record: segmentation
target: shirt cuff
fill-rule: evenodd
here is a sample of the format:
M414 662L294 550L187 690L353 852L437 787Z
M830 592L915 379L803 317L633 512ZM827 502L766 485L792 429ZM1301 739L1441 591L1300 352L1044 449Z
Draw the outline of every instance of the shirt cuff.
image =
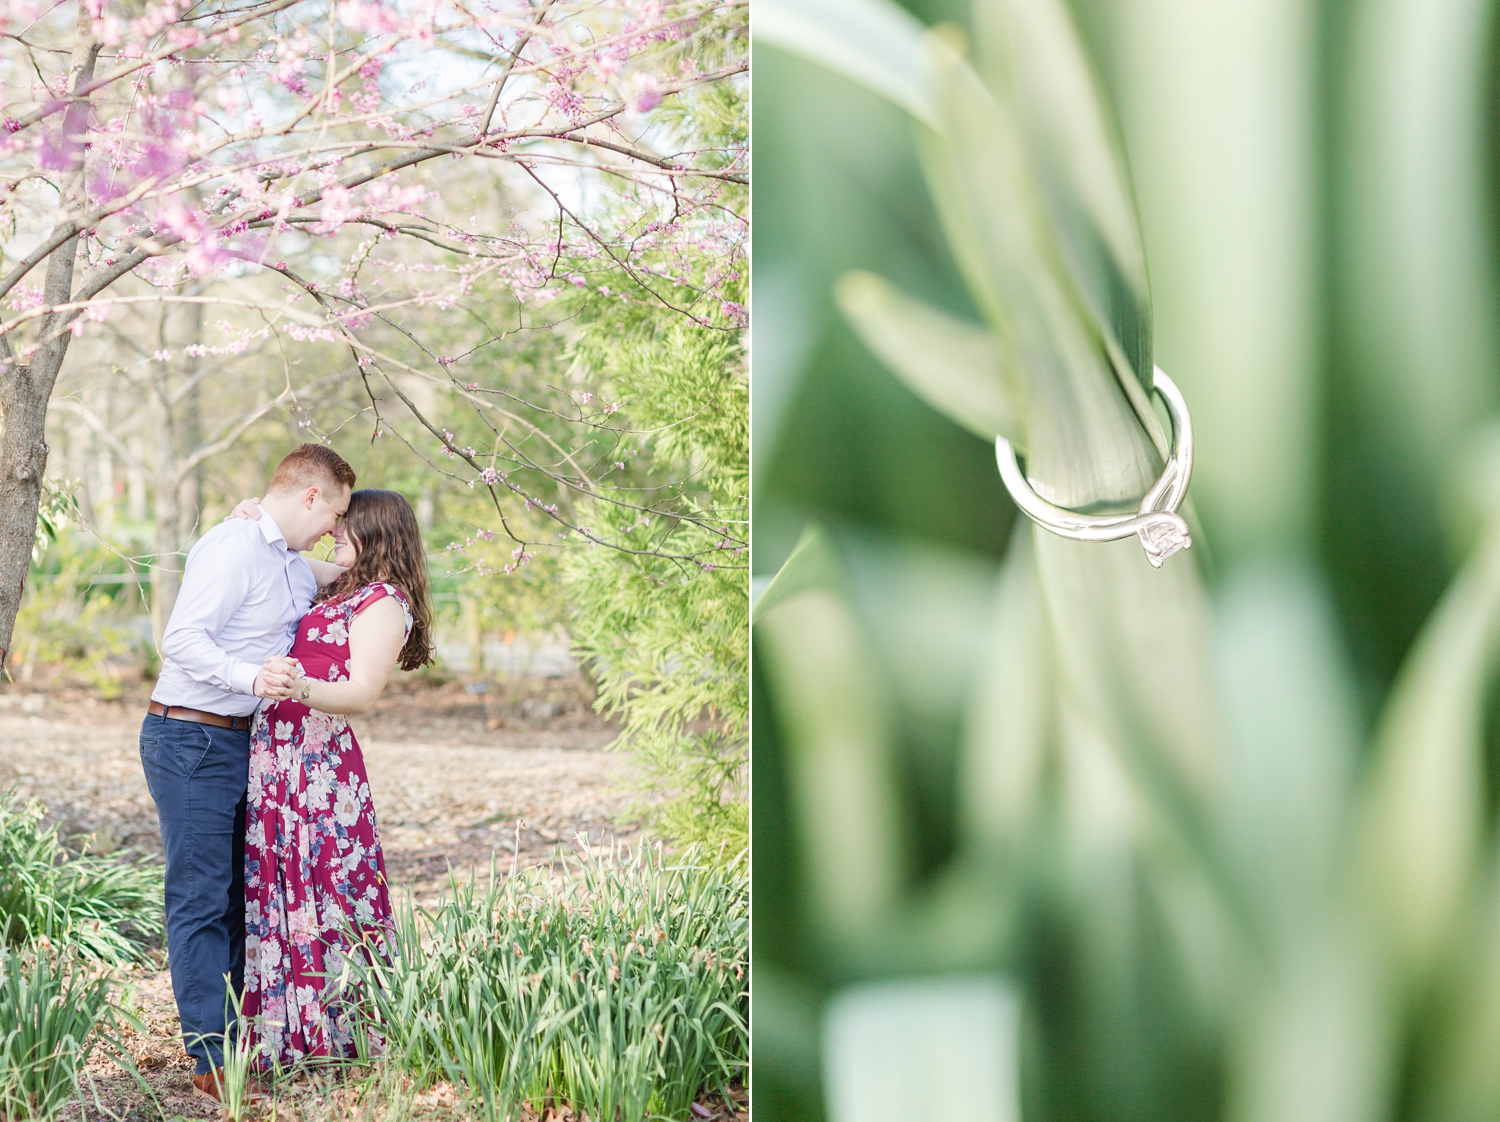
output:
M254 696L254 683L260 667L252 663L236 660L230 675L231 686L234 692Z

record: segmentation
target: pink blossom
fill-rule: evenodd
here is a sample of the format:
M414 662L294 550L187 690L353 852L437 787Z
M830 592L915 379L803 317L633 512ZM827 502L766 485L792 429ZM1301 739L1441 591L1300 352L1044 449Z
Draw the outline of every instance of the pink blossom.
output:
M655 80L648 75L639 75L639 82L640 87L633 100L633 109L639 113L646 113L658 107L664 99L664 95L657 87Z
M330 186L324 189L321 207L321 221L312 227L315 232L328 234L335 232L344 224L352 208L353 193L350 189L340 186Z
M18 285L8 293L8 304L14 311L21 312L27 311L43 306L43 290L41 286Z

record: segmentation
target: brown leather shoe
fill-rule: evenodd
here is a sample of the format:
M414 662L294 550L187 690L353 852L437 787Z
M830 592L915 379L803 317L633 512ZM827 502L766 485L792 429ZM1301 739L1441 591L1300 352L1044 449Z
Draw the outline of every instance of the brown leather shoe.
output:
M222 1105L222 1090L224 1078L224 1070L221 1066L213 1072L193 1075L192 1080L195 1093ZM254 1078L247 1076L242 1100L245 1105L252 1105L269 1101L270 1095L262 1084Z

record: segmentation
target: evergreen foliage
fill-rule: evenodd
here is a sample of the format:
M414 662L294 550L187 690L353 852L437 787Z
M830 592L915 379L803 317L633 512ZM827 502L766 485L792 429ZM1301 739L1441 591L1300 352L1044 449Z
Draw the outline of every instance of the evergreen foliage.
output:
M597 275L589 296L579 298L578 333L571 342L572 359L627 410L633 447L613 458L637 461L613 501L596 502L593 523L604 536L640 553L597 547L569 551L562 568L570 606L576 653L589 664L599 685L597 708L624 721L618 744L629 749L641 765L640 783L652 825L671 839L733 856L748 844L748 813L743 790L748 751L749 662L747 537L748 513L749 387L739 321L747 284L743 276L729 276L721 289L727 298L706 308L701 262L658 261L656 275L674 279L667 302L652 302L622 275L613 287L627 299L601 298ZM746 142L744 90L723 82L686 103L671 123L723 152L726 163ZM746 189L727 182L718 202L734 214L746 214ZM661 519L645 513L669 507L682 517ZM659 556L665 544L677 559Z

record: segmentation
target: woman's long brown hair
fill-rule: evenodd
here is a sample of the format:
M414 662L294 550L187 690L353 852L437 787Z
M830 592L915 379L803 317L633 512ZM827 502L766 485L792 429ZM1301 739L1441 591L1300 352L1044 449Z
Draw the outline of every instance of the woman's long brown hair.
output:
M432 661L431 616L427 598L427 563L420 528L410 505L400 493L378 489L364 489L352 492L344 521L345 532L358 551L352 568L320 591L317 600L340 599L373 582L386 582L398 588L406 595L413 617L413 627L397 659L402 670L414 670Z

